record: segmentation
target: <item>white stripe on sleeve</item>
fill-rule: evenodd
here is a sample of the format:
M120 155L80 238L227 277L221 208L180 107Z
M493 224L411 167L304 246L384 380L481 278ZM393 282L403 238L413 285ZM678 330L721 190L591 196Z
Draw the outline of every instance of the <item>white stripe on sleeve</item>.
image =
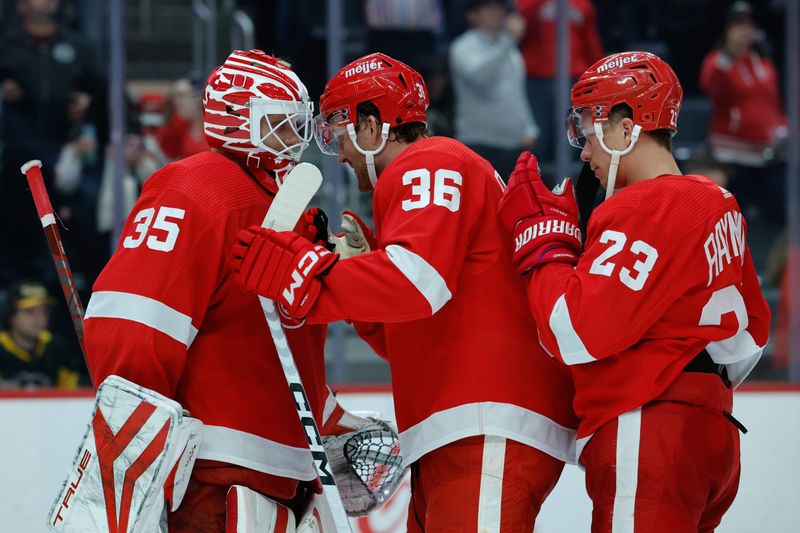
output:
M86 309L85 319L100 318L114 318L133 321L150 327L170 337L183 344L188 348L192 343L198 331L192 324L191 317L180 312L155 299L135 294L115 291L100 291L92 294Z
M634 533L634 518L636 495L638 480L638 472L641 426L641 406L618 417L616 460L616 489L612 514L612 533Z
M551 313L549 321L549 326L555 337L563 360L568 365L580 364L595 361L597 360L589 353L584 344L575 330L572 324L564 293L562 294L556 302Z
M417 289L425 298L431 306L433 315L437 312L453 297L442 276L435 269L420 256L399 245L388 245L385 250L389 259L400 271Z

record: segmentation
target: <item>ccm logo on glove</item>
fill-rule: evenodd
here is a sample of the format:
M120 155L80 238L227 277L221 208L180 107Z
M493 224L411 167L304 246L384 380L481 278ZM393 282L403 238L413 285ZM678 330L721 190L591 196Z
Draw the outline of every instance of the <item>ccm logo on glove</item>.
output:
M314 250L310 250L301 258L296 267L291 274L292 279L288 287L282 293L285 301L291 306L295 301L295 293L298 288L301 287L314 266L319 262L321 256L328 255L332 253L317 244L316 250L319 250L319 254Z

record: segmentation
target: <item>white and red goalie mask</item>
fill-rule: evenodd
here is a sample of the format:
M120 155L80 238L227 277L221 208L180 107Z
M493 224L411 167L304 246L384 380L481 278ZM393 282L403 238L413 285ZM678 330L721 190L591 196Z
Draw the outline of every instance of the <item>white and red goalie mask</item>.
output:
M299 161L312 136L313 103L309 99L307 89L288 64L259 50L242 51L237 49L210 75L203 95L204 133L210 147L225 152L245 166L254 169L270 171L280 176Z

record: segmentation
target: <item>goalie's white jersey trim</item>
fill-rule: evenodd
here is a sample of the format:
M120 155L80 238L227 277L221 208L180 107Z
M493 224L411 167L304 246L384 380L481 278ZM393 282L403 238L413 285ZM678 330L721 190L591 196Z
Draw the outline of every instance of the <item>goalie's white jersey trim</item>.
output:
M197 328L192 325L192 318L178 311L155 299L131 293L112 291L100 291L92 294L85 312L85 319L100 318L114 318L133 321L150 327L170 337L183 344L188 348L192 343L198 332Z
M549 326L555 337L563 360L565 364L570 365L581 364L591 362L597 359L590 354L573 326L564 294L562 294L556 302L551 313L549 321Z
M562 426L543 415L516 405L496 402L478 402L458 406L435 413L412 427L400 433L400 440L406 464L411 464L424 455L442 446L458 440L477 435L493 435L506 438L535 448L565 462L575 463L575 445L576 431Z
M317 476L308 448L299 448L286 445L249 433L225 427L208 425L203 428L203 434L198 459L220 461L245 467L263 473L307 481L314 480Z
M390 260L410 282L414 285L430 304L433 315L437 312L452 298L452 294L448 288L444 279L424 258L399 245L389 245L385 249L387 255Z

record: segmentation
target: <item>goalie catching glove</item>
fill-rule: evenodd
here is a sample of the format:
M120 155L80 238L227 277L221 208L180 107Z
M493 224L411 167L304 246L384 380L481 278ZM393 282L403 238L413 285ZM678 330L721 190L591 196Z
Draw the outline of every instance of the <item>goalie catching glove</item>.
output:
M387 500L399 486L404 474L403 456L400 450L398 434L385 422L374 418L372 422L359 427L356 431L340 435L323 437L323 442L328 459L346 510L349 516L363 516Z
M339 258L338 254L330 252L326 248L292 232L279 232L258 226L252 226L248 229L239 231L237 235L237 243L232 247L229 265L235 273L235 281L248 291L268 298L277 303L283 312L294 318L302 318L306 316L316 300L321 288L320 278L326 274Z
M513 236L514 249L513 260L518 273L523 274L538 266L551 262L563 262L576 264L582 250L581 235L578 223L578 208L570 177L552 191L542 182L537 159L529 152L523 152L518 159L500 203L498 211L501 223Z

